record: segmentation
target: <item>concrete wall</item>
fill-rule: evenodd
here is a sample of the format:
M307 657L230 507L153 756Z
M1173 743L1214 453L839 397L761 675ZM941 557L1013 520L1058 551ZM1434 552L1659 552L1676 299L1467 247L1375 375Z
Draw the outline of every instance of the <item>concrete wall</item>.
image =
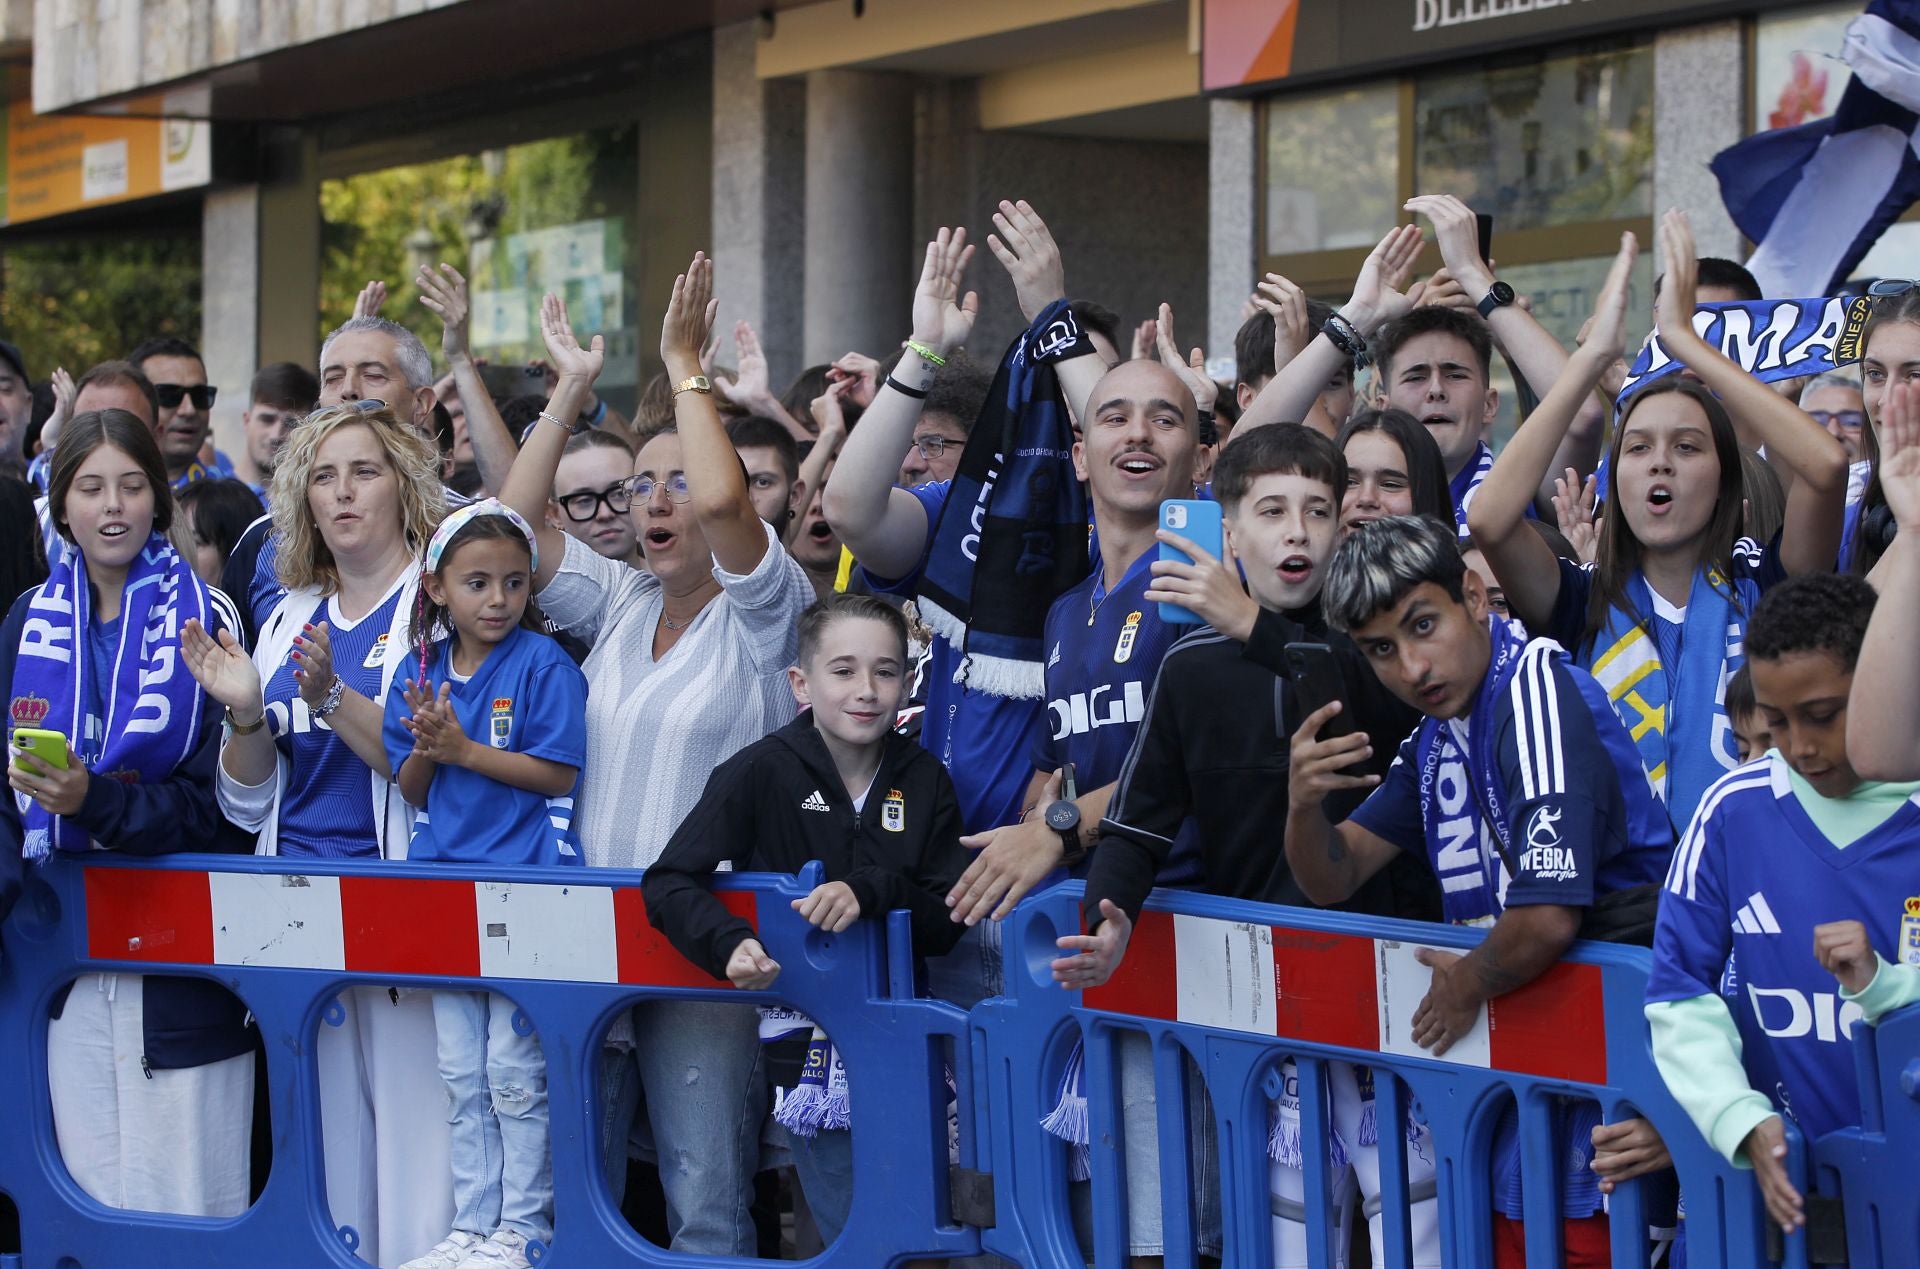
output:
M1046 135L1021 131L980 132L972 128L971 87L963 84L935 84L922 88L916 182L916 262L926 240L942 224L964 224L979 246L967 281L981 294L981 314L969 346L979 360L995 362L1024 324L1008 276L984 243L999 199L1026 199L1046 220L1061 247L1070 296L1095 300L1116 311L1129 326L1153 315L1162 300L1173 306L1177 333L1188 348L1207 339L1208 207L1208 147L1204 144L1161 143ZM905 336L911 293L892 301L894 323ZM1130 336L1123 333L1121 351L1124 356Z
M1741 21L1726 22L1661 32L1655 39L1655 119L1654 206L1656 217L1667 208L1678 207L1689 213L1699 254L1744 259L1743 243L1721 200L1718 185L1708 166L1715 154L1746 136L1746 55Z
M33 0L34 108L44 114L73 104L164 83L242 59L467 2L461 0L81 0Z

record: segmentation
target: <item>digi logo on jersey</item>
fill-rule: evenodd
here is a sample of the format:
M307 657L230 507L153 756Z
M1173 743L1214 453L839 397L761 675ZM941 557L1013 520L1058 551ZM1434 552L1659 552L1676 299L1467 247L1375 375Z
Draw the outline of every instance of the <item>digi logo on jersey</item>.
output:
M1103 726L1139 723L1144 717L1144 683L1134 679L1119 685L1102 685L1087 693L1074 693L1066 698L1048 701L1048 708L1053 724L1052 739L1062 740L1071 735L1087 734Z
M1865 1017L1858 1003L1840 1000L1836 993L1819 991L1808 994L1792 988L1762 988L1749 983L1747 988L1757 1024L1767 1036L1778 1039L1802 1038L1811 1035L1821 1042L1836 1042L1843 1038L1850 1040L1853 1027Z

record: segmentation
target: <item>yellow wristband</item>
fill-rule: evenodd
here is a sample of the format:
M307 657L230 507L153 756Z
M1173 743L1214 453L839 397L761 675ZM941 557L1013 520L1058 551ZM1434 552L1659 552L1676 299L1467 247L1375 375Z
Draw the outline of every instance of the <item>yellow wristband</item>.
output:
M936 367L944 367L947 363L947 359L934 351L926 345L914 339L908 339L905 346Z

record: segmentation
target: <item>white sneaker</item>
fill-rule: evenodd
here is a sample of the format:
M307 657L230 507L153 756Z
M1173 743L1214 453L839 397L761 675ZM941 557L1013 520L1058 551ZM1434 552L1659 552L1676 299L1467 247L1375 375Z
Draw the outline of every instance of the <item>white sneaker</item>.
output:
M422 1256L404 1263L399 1269L453 1269L467 1263L471 1255L485 1244L486 1240L474 1234L456 1230Z
M513 1230L502 1228L474 1248L466 1260L460 1262L462 1269L530 1269L531 1263L527 1255L528 1239Z

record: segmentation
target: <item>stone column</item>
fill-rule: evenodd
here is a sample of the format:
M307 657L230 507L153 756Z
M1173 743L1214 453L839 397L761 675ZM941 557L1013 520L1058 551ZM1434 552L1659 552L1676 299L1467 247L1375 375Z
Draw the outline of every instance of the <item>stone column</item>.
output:
M240 417L248 406L248 385L257 368L260 297L259 280L259 186L247 185L209 191L203 205L203 286L201 347L209 381L220 389L213 413L215 446L237 460L244 446Z
M1655 40L1655 138L1653 205L1655 219L1672 206L1689 213L1699 254L1744 260L1747 253L1740 235L1725 211L1717 183L1708 166L1717 153L1745 136L1748 92L1741 22L1730 21L1659 32Z
M723 336L718 360L729 366L734 360L730 327L741 318L753 324L769 359L776 392L801 369L802 291L804 243L806 85L799 79L760 80L756 72L757 23L747 22L716 28L713 37L713 149L712 246Z
M1256 110L1252 101L1216 99L1209 102L1210 129L1208 228L1208 312L1207 343L1210 359L1233 358L1234 338L1241 324L1241 312L1255 279L1259 253L1257 239L1257 159Z
M806 79L804 338L804 364L828 362L852 349L884 357L898 342L918 263L912 229L915 112L912 80L900 75L835 70L810 72Z

